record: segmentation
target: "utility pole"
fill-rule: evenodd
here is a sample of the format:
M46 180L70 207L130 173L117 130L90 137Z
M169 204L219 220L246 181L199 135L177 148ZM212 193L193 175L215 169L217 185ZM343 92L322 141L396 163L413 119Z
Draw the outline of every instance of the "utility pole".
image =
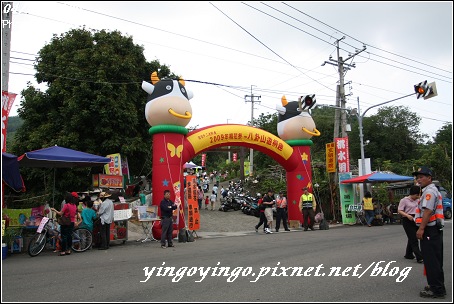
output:
M228 163L230 163L231 159L231 155L230 148L232 147L228 146ZM227 124L229 124L229 120L233 120L231 119L227 119Z
M260 99L261 97L262 96L253 95L252 90L253 85L251 85L251 95L245 95L245 102L251 102L251 126L253 125L253 121L254 117L253 113L254 109L254 102L261 102L258 100L254 100L254 98ZM251 147L250 152L250 166L249 175L252 176L253 174L253 150ZM251 100L246 100L247 96L251 98Z
M322 65L328 64L333 65L338 67L339 77L340 77L339 84L336 91L336 105L339 109L335 110L334 130L333 139L339 137L339 122L341 122L341 128L342 132L341 137L347 137L346 128L347 120L345 110L344 112L346 102L345 98L344 79L344 70L350 70L350 68L355 67L355 64L350 65L345 62L360 53L367 49L366 48L365 44L362 50L356 50L354 55L349 54L349 57L344 60L340 55L339 42L346 38L344 36L336 41L337 55L337 60L334 60L330 55L329 61L325 61ZM335 173L329 174L329 181L331 192L331 202L333 210L335 209L334 207L335 199L337 191L336 190L338 182L337 171ZM337 208L333 215L334 221L336 218ZM340 115L342 117L340 120Z
M350 68L356 68L355 64L350 65L345 62L349 60L353 57L366 50L366 46L364 45L362 50L356 50L354 54L349 54L349 58L343 59L340 54L339 42L346 38L344 36L336 41L337 55L338 60L334 60L330 55L329 60L336 63L333 63L326 61L321 65L323 65L327 63L338 67L339 77L340 77L339 84L337 87L336 102L336 106L341 108L336 110L335 115L335 119L334 134L333 138L339 137L339 121L341 121L340 125L341 129L341 137L347 137L346 127L347 123L347 114L341 110L346 108L345 92L344 85L344 75L346 70L350 70ZM338 118L341 117L341 119Z
M13 2L2 2L2 62L2 91L8 92L9 74L10 49L11 36L12 18L12 14Z

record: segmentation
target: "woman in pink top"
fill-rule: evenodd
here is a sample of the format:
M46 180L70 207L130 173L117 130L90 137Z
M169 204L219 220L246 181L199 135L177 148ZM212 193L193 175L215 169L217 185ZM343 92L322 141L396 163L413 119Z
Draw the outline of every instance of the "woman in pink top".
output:
M71 250L70 250L72 242L72 232L74 228L75 218L77 210L76 201L78 204L79 198L78 200L78 195L75 191L67 194L65 198L66 203L63 208L60 212L53 208L50 209L55 212L60 216L64 215L69 217L72 222L68 225L60 225L61 237L62 240L61 245L61 251L59 254L60 256L67 255L71 254Z
M405 231L408 239L406 248L406 252L404 258L409 259L414 259L416 255L417 263L422 263L423 259L421 251L420 252L419 242L416 236L416 232L418 229L414 220L415 213L418 203L420 195L421 189L419 186L413 185L410 189L409 196L405 197L401 199L398 208L398 212L402 217L402 224Z

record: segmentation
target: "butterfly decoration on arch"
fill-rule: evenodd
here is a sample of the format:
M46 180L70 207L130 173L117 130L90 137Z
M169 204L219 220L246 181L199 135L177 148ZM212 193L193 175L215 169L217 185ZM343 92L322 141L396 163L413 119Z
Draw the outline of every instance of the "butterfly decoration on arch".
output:
M171 157L178 156L176 157L181 158L181 154L183 150L183 145L180 145L176 147L171 143L167 143L167 149L169 150L170 154Z

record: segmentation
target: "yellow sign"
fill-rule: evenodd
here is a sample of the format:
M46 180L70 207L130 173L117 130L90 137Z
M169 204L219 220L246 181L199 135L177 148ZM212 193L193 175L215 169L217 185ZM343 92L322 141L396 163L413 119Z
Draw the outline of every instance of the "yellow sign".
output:
M326 164L327 172L330 173L336 172L336 167L335 150L335 146L334 142L330 143L327 143L326 146Z
M268 149L279 155L285 160L289 159L293 152L293 148L280 138L266 131L253 127L241 125L233 125L221 125L204 129L200 132L195 133L187 137L188 140L194 148L194 152L197 154L201 151L212 146L222 144L243 142L260 146Z
M122 175L122 168L121 161L121 157L119 153L115 153L117 154L112 154L105 156L108 158L110 158L111 162L105 165L104 164L104 169L107 175Z

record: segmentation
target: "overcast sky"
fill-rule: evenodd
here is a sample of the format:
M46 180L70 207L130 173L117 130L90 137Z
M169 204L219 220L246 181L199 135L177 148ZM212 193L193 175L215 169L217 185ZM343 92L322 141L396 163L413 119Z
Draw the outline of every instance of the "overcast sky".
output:
M157 59L186 80L186 88L195 93L191 102L194 116L187 127L229 123L246 124L251 118L251 102L245 102L245 95L255 95L260 102L255 104L253 113L256 119L260 113L274 113L283 95L289 100L296 100L301 95L316 94L317 104L335 105L336 89L339 79L337 67L329 64L321 65L326 61L333 63L338 57L335 41L339 40L339 54L344 60L366 46L366 50L346 61L352 68L345 73L347 107L357 108L359 99L361 113L372 106L413 93L415 84L425 80L436 83L439 96L426 100L407 97L385 105L406 106L422 117L421 131L432 137L446 123L452 123L453 101L452 68L453 64L452 21L452 2L197 2L113 2L39 2L13 1L14 9L12 21L9 92L20 94L28 82L36 85L32 63L39 50L50 41L54 34L60 35L74 28L117 30L133 37L135 43L144 47L146 59L150 61ZM10 114L15 117L22 96L18 96ZM377 107L366 112L365 117L376 113ZM133 79L140 85L143 79Z

